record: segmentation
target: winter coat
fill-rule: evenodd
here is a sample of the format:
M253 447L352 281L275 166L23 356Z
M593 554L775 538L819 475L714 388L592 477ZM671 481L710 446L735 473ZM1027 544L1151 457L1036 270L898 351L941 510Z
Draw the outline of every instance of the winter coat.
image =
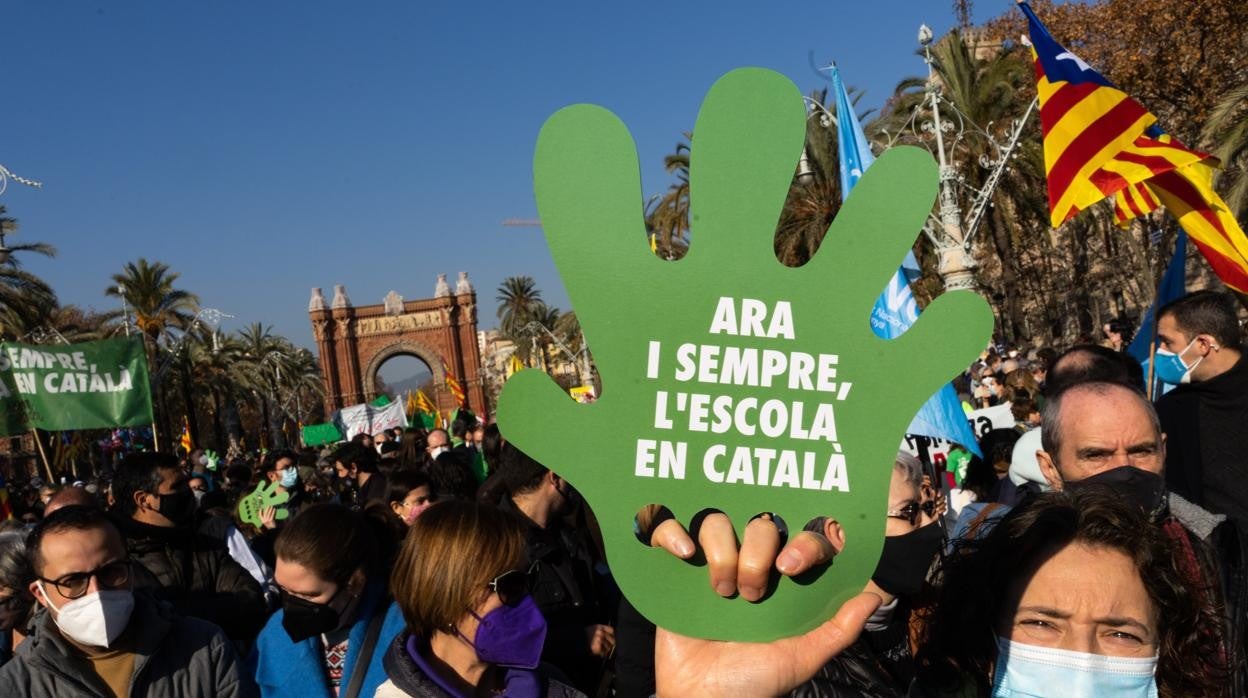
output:
M385 672L388 680L376 690L375 698L462 698L447 691L425 672L411 657L406 648L408 636L405 632L391 642L385 652L384 661ZM540 666L536 673L524 672L526 676L536 680L538 684L537 692L531 698L584 698L584 694L564 683L548 676Z
M282 625L284 610L278 610L269 620L259 635L246 663L264 698L330 698L332 694L324 663L324 651L319 637L308 638L298 643L293 643ZM386 677L382 665L382 657L390 641L404 630L405 622L397 605L391 602L384 610L380 607L385 598L380 584L368 584L360 601L359 614L348 635L348 646L339 690L345 692L355 670L359 651L363 643L369 622L377 611L386 613L360 692L360 697L371 697Z
M259 695L253 682L243 669L231 644L216 625L197 619L180 616L169 606L140 591L135 594L135 605L126 633L132 633L136 656L135 667L128 695L132 698L251 698ZM111 696L111 692L95 673L86 659L62 637L49 612L38 617L35 634L19 646L13 659L0 669L0 689L7 695L35 698L91 698Z
M261 588L243 567L231 558L225 543L188 529L155 527L126 518L116 521L126 540L129 560L134 563L135 589L148 589L159 599L170 602L178 613L212 622L220 626L231 639L249 642L263 624L267 608Z

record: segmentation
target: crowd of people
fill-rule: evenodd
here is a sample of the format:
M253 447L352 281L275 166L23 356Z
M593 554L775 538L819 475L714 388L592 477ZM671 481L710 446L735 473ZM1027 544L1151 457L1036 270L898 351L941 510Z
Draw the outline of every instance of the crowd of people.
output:
M0 525L0 694L28 696L628 696L1248 696L1244 651L1248 625L1247 468L1236 442L1248 426L1248 380L1235 301L1224 294L1197 291L1160 310L1155 374L1176 387L1154 403L1147 397L1141 365L1123 353L1123 328L1106 329L1106 345L990 350L954 383L968 410L1008 403L1016 424L984 434L977 455L954 449L944 470L928 450L898 452L892 463L882 555L869 583L829 621L807 634L762 645L687 638L647 622L614 585L595 516L570 483L504 440L497 429L462 411L449 430L399 429L358 437L333 449L272 452L218 464L212 454L133 452L99 477L61 487L11 487L14 518ZM684 523L657 505L640 513L634 527L642 541L706 568L710 592L759 604L776 578L818 574L847 544L834 510L791 535L767 514L739 529L721 512Z

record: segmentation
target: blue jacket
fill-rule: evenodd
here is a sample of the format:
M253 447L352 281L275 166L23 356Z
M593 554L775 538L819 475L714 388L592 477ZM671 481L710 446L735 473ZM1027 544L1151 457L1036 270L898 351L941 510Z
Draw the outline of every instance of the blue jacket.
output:
M324 654L319 637L313 637L298 643L292 642L282 625L284 611L279 609L269 620L261 632L247 660L247 665L259 686L262 698L333 698L324 666ZM396 603L390 603L359 694L363 698L373 696L377 687L387 679L383 666L383 657L392 640L405 629L405 622ZM350 629L340 691L344 692L356 667L357 656L369 623L382 599L381 587L369 584L360 603L360 615Z

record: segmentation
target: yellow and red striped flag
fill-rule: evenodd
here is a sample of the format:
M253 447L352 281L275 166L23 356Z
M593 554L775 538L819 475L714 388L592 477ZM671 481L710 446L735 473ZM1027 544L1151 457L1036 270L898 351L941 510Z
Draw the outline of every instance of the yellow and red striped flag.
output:
M465 393L463 388L459 381L453 374L449 366L443 361L444 377L444 381L447 388L455 398L459 407L464 407L465 403Z
M1178 221L1218 276L1226 285L1242 293L1248 293L1248 239L1224 200L1217 194L1212 185L1214 159L1164 173L1149 180L1148 185L1153 194Z
M189 429L189 418L184 414L182 431L180 437L180 445L184 450L185 453L189 454L193 449L193 445Z
M421 390L416 391L416 402L418 410L422 413L432 415L437 413L437 409L429 397Z
M1147 136L1146 131L1156 122L1156 117L1055 40L1026 3L1022 2L1020 7L1028 19L1037 82L1051 223L1056 228L1084 209L1159 174L1200 161L1207 155Z

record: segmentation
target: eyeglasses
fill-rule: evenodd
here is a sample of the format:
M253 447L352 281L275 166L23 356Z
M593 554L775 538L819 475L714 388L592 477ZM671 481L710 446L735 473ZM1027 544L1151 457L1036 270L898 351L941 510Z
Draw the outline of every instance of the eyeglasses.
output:
M488 587L497 594L502 602L509 606L514 606L529 594L529 581L528 576L525 572L513 569L505 572L487 583Z
M76 599L86 595L92 577L96 578L100 587L114 589L126 584L130 577L130 565L128 560L117 560L105 564L91 571L67 574L56 580L39 577L41 581L53 585L62 596L69 599Z
M897 510L886 511L886 515L891 518L895 518L908 521L912 525L918 521L919 515L923 508L918 502L912 501Z

